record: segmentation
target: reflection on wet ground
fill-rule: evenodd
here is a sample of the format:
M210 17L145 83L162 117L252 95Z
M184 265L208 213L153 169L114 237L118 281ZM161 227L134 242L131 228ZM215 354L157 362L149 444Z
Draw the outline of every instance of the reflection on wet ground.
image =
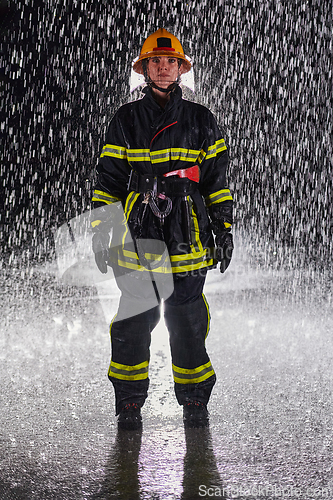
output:
M141 491L140 476L144 475L145 464L141 463L142 470L139 472L139 458L142 441L142 431L126 431L118 429L114 447L111 452L105 467L105 477L99 491L93 494L93 500L105 499L130 500L140 500L144 498L167 498L168 492L163 490L167 484L160 484L160 491L164 496L159 497L159 493ZM181 500L195 500L214 491L215 498L224 498L215 494L219 490L223 493L223 485L218 471L209 428L184 428L185 435L186 451L184 455L182 486ZM168 498L177 498L175 495ZM172 462L168 465L172 468Z
M114 447L111 452L105 467L105 477L99 492L93 495L94 500L110 498L120 500L140 500L140 484L138 474L138 462L141 445L142 434L142 430L134 431L127 431L118 429Z
M182 500L193 500L198 498L202 498L204 494L214 492L215 498L224 498L215 494L218 490L223 491L223 485L217 468L216 459L214 453L211 435L209 428L199 429L189 428L185 429L186 447L186 453L184 459L184 469L182 487L183 485Z

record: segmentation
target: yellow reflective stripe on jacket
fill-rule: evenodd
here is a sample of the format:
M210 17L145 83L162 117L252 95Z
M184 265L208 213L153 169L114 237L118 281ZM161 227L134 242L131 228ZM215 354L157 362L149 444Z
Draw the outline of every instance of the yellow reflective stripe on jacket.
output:
M214 260L211 256L213 252L213 249L204 249L203 251L186 254L173 255L169 256L171 265L157 267L153 272L156 273L162 274L191 271L207 267L214 265ZM139 258L136 252L122 248L118 248L118 265L125 268L137 271L147 271L147 269L140 264Z
M161 274L180 273L197 270L204 268L213 266L215 262L213 258L205 259L201 258L196 260L194 259L188 260L184 262L179 261L178 256L170 256L176 258L175 262L171 262L171 266L164 266L158 267L152 271L155 273ZM134 259L124 258L124 255L120 256L119 254L118 259L118 265L125 268L137 271L147 272L146 268L140 265L138 258Z
M201 163L206 154L203 150L195 150L183 148L170 148L154 151L149 150L151 149L126 149L126 148L114 145L106 144L103 148L101 155L101 158L105 156L121 159L125 159L129 162L136 162L149 161L154 164L161 163L172 160L178 160L193 163Z
M227 200L233 200L231 193L229 189L223 189L221 190L216 192L209 195L205 198L206 204L206 206L209 206L213 204L220 203Z
M141 271L147 271L147 269L143 266L140 263L138 255L135 251L127 249L123 247L123 248L119 249L118 258L118 264L123 267L134 270ZM155 264L157 261L162 260L162 255L147 253L145 253L144 256L147 260L147 261ZM154 273L155 272L166 274L171 272L169 257L167 261L168 263L167 267L162 265L154 269ZM164 257L162 263L164 263Z
M126 152L128 161L150 161L150 150L148 149L127 149Z
M215 144L209 147L207 153L206 159L212 158L221 152L225 150L227 150L224 139L221 139L217 141L216 140Z
M94 220L96 221L92 221L91 224L92 228L94 228L100 225L102 222L101 220Z
M125 205L124 211L126 219L126 223L127 222L132 209L134 204L139 196L140 196L140 193L136 193L135 191L131 191L128 196ZM124 247L125 243L127 234L129 230L127 223L125 229L122 239L122 244Z
M111 360L109 369L108 374L111 377L123 380L142 380L148 378L148 368L149 362L145 361L139 364L131 366L117 363Z
M209 362L196 368L192 369L186 369L177 367L172 363L174 382L181 384L185 384L198 383L203 381L214 375L214 371L210 361Z
M135 191L131 191L127 197L125 205L124 211L126 218L127 221L128 219L134 204L137 199L140 195L140 193L136 193Z
M134 271L145 272L149 271L148 269L141 265L140 265L139 261L135 262L130 262L127 258L126 260L119 257L117 262L120 267L123 267ZM153 273L164 274L171 274L172 272L170 266L166 267L162 266L153 270Z
M192 199L190 196L187 196L187 201L189 204L190 209L192 217L191 218L191 231L192 245L194 252L203 252L203 247L200 238L200 233L197 215L194 210Z
M122 248L118 254L118 265L133 270L143 272L147 272L147 268L140 264L139 258L136 252ZM172 273L169 258L167 260L167 265L163 265L165 261L164 256L150 253L145 253L144 256L147 261L155 266L156 262L161 261L161 266L154 268L154 273L156 272L160 274L168 274Z
M122 159L126 159L127 155L126 154L126 148L119 146L107 144L102 148L101 158L105 156L110 156L116 158Z
M153 164L167 161L172 160L176 160L185 161L193 163L197 162L201 152L200 150L193 150L182 148L170 148L162 150L154 151L150 153L151 157L151 161Z
M203 150L201 150L198 157L197 161L200 165L202 162L205 158L207 153Z
M187 265L181 264L180 266L172 265L172 272L175 273L182 273L186 271L186 272L193 271L206 268L208 267L212 267L216 262L212 257L211 259L198 262L199 263L195 263L185 264Z
M113 196L108 193L98 190L94 190L92 201L101 201L107 204L116 203L114 202L121 201L121 199L120 198Z

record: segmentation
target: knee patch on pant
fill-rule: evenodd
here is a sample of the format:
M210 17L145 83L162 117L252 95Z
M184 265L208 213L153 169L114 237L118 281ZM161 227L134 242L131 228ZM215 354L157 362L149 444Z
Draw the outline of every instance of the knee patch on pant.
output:
M159 319L159 307L153 309L134 317L114 322L111 323L110 330L112 357L108 374L111 377L127 381L142 380L148 378L148 368L150 353L151 332L156 325Z
M207 337L210 325L210 317L208 304L203 294L196 302L176 306L165 303L164 308L165 323L171 335L194 336L198 336L205 339Z

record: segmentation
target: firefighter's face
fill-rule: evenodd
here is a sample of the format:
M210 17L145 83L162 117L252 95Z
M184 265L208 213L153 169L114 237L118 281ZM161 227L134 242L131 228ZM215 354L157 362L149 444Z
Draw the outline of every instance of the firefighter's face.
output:
M172 83L176 81L179 71L178 62L177 58L165 56L156 56L148 59L148 74L152 81L158 86L165 89L169 87Z

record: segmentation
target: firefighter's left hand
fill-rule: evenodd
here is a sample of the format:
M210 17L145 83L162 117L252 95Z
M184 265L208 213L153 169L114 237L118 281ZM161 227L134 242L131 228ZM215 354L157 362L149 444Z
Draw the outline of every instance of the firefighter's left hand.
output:
M93 234L92 241L92 245L93 251L95 255L95 261L97 266L101 273L106 274L107 272L107 266L109 255L109 241L110 237L108 233L100 232L98 231Z
M220 264L220 273L224 273L228 267L232 258L232 255L234 247L233 242L233 238L231 233L226 231L216 235L215 237L216 253L216 257Z

